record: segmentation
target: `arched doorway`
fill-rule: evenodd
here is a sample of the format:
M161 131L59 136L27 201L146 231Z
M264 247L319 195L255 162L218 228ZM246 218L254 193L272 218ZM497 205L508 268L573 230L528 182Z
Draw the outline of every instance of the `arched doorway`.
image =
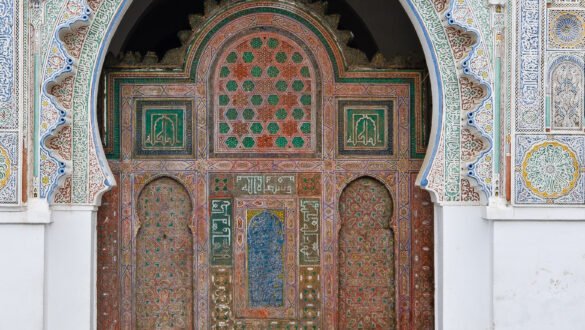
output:
M414 180L420 168L428 136L425 126L424 70L391 70L382 62L363 62L365 57L341 43L325 17L300 4L266 2L230 3L192 21L200 22L179 49L168 52L160 62L154 55L128 55L109 66L105 79L103 141L119 186L104 199L109 203L100 209L100 238L116 231L119 241L102 241L99 249L121 257L115 261L105 261L112 271L99 273L98 292L115 292L101 296L97 314L105 326L138 327L138 296L135 282L137 259L132 259L133 241L142 205L137 199L144 184L160 174L178 177L194 199L193 272L194 326L200 328L281 328L292 326L315 328L344 327L338 318L340 288L338 258L341 247L337 234L344 219L338 212L342 192L349 183L362 176L375 177L396 199L392 278L386 290L393 293L395 328L432 328L433 302L432 267L432 222L428 217L420 227L415 225L418 215L432 216L431 204L415 200ZM114 224L105 220L113 210L119 210L119 220ZM257 253L268 246L278 246L279 254Z

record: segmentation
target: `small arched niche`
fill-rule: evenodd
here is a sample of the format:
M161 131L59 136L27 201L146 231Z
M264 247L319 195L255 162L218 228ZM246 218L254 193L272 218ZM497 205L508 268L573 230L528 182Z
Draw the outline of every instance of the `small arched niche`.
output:
M350 183L342 192L339 203L341 225L339 236L338 264L339 278L339 329L395 329L397 324L395 309L396 302L394 260L394 234L390 224L393 210L393 201L389 191L381 182L371 177L361 177Z
M191 229L192 205L190 195L182 184L169 177L160 177L145 185L138 198L136 206L136 213L138 217L139 227L136 238L135 306L136 320L136 328L141 329L193 329L193 237Z

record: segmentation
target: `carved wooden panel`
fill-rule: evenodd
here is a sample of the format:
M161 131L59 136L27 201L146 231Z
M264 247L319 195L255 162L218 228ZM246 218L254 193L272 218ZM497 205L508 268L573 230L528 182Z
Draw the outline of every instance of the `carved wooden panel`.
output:
M102 296L99 318L118 308L118 328L128 329L154 326L152 314L192 329L308 329L369 328L432 329L433 302L432 287L432 204L422 202L414 185L424 149L422 82L423 72L358 69L348 69L335 35L307 8L287 2L250 1L233 3L209 16L192 37L184 57L185 66L171 69L161 64L110 68L107 79L107 150L112 170L119 175L117 191L109 193L100 216L101 245L118 252L117 270L103 275L118 286L118 295ZM155 230L158 221L166 231L171 220L181 245L162 245L165 233ZM161 295L146 284L156 283L158 274L179 291ZM120 210L116 224L105 225L113 209ZM167 256L156 267L154 251ZM112 230L118 230L118 242L106 238ZM174 271L158 273L153 270L163 266ZM153 295L158 311L149 306ZM170 266L185 261L184 268ZM102 284L100 294L110 291Z
M136 210L139 221L138 235L136 241L136 291L135 295L136 325L137 329L191 329L193 325L193 275L192 271L193 257L193 241L191 229L191 222L192 204L189 194L181 184L170 178L164 177L155 180L144 187L138 198Z
M391 228L392 200L387 189L381 182L369 177L357 179L344 189L339 202L339 209L341 220L341 227L339 238L339 329L396 329L395 311L394 238Z

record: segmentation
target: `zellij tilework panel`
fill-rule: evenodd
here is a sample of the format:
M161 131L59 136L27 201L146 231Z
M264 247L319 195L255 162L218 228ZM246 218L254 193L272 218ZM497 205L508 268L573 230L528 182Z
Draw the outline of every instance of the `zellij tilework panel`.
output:
M212 107L218 110L213 112L212 130L214 139L211 144L211 149L215 155L228 154L243 156L257 152L276 156L280 154L289 155L292 150L299 155L315 154L319 147L316 128L318 126L315 100L319 99L315 86L319 81L315 78L314 60L294 41L281 33L269 33L251 33L244 37L234 37L233 46L227 48L219 58L210 88L212 92Z
M524 42L517 42L520 50L517 77L517 91L516 130L513 137L514 147L513 161L510 165L513 169L514 176L511 181L513 203L518 206L585 206L585 166L584 143L585 63L585 9L581 2L554 1L546 4L540 0L520 0L517 7L519 21L517 34Z
M270 2L246 2L229 6L208 17L202 28L193 34L181 70L162 70L156 65L137 67L111 67L107 76L105 147L120 188L107 194L100 212L100 246L104 249L98 286L100 323L117 328L178 326L201 329L283 329L287 328L332 329L374 328L433 329L433 215L429 195L413 185L423 160L412 157L425 149L423 126L422 71L347 70L341 48L324 20L298 5ZM105 256L118 255L115 262ZM116 226L105 220L116 219Z

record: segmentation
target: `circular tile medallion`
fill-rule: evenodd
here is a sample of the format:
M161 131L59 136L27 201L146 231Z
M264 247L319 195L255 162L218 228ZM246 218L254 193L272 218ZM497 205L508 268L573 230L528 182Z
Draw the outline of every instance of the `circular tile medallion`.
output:
M538 196L544 198L556 198L561 197L567 194L575 187L579 177L579 165L577 157L574 151L568 146L556 141L548 141L534 145L525 156L522 163L522 176L526 183L528 189Z

